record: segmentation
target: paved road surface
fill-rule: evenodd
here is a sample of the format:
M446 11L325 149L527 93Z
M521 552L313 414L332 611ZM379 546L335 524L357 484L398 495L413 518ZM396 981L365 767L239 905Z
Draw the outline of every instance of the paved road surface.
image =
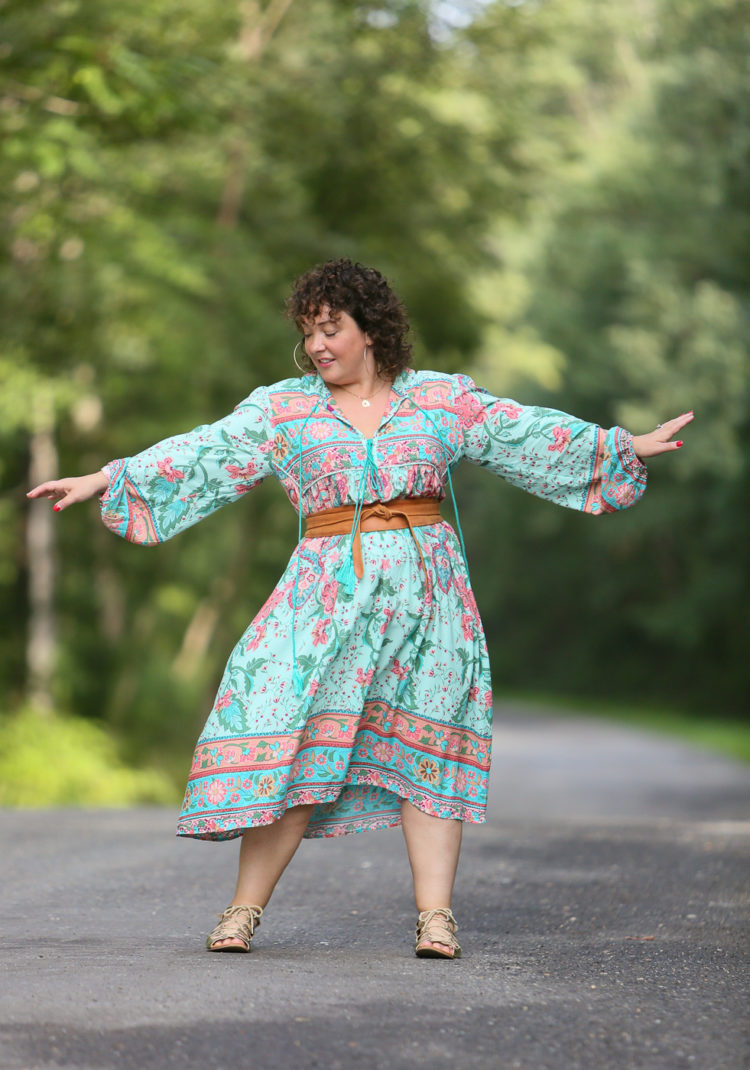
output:
M269 909L250 956L209 955L200 944L232 885L236 845L176 841L173 814L165 812L0 812L2 1001L0 1012L1 1070L110 1070L321 1068L328 1070L399 1070L407 1067L470 1070L735 1070L750 1067L748 920L750 861L750 768L622 728L583 719L549 720L529 708L506 710L497 730L491 817L486 826L467 828L456 902L465 957L454 963L413 958L409 934L414 920L401 835L396 830L304 844Z

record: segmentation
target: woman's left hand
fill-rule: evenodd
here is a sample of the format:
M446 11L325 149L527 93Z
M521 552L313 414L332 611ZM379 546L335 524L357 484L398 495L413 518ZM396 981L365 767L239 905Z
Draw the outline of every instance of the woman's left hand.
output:
M641 460L666 452L681 448L683 444L682 440L671 441L688 424L694 419L694 415L691 411L664 423L648 434L633 437L633 447L636 454Z

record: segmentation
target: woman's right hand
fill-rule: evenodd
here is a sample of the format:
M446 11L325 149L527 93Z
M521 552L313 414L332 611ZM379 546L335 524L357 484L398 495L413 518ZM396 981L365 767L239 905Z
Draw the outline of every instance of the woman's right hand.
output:
M55 501L54 510L61 511L71 505L88 500L97 494L102 494L108 486L108 479L102 470L85 476L64 478L43 483L34 488L27 493L27 497L33 499L45 497Z

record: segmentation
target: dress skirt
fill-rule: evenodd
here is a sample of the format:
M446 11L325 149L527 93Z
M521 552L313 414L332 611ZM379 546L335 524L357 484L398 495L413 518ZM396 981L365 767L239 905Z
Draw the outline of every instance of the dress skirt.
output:
M178 835L217 840L237 836L246 828L276 821L291 805L314 804L307 837L332 836L399 824L402 799L436 816L481 823L485 815L491 744L491 688L485 640L457 538L449 524L362 534L365 574L350 591L336 577L349 542L347 535L302 540L295 613L296 550L278 585L236 645L227 663L210 717L197 745L178 827ZM297 664L305 685L299 698L292 687L294 629ZM415 539L419 540L428 574L422 568Z

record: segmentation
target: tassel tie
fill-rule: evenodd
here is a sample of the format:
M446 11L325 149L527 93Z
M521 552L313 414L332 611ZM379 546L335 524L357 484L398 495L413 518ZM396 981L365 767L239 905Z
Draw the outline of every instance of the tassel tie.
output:
M355 585L355 576L360 579L363 574L363 566L361 552L360 531L362 512L364 505L364 497L367 489L368 475L372 474L372 482L379 485L378 477L373 455L373 441L369 438L366 442L366 455L357 494L348 551L337 573L337 578L349 594L353 594ZM358 545L358 562L360 571L356 571L354 556L355 550L355 539Z

